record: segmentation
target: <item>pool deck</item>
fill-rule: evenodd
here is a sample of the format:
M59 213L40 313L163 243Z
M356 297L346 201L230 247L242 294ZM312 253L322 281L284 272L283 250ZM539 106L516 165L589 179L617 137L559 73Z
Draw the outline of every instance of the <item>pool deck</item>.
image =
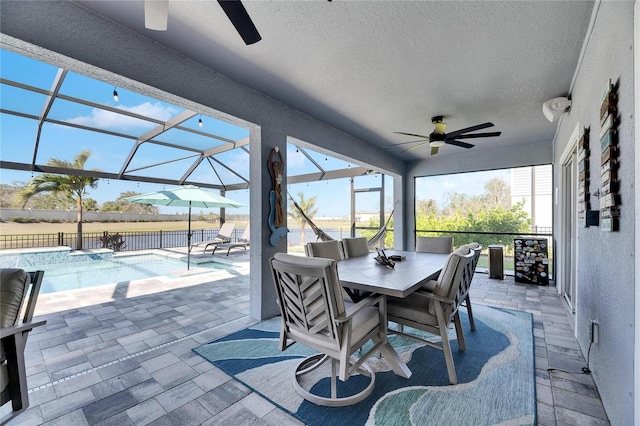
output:
M172 290L200 285L206 282L217 281L249 274L249 267L248 252L240 251L233 251L227 256L217 254L213 257L211 252L191 254L191 263L204 263L214 261L220 263L228 264L231 268L212 271L206 267L191 266L190 269L184 268L171 271L172 277L162 276L122 282L75 290L53 293L41 294L38 299L36 315L52 313L67 309L71 307L76 308L89 307L94 305L112 302L118 299L145 296ZM172 248L170 249L158 249L130 252L115 253L113 257L147 254L157 254L178 259L186 260L186 253L184 248Z
M233 269L211 271L194 268L175 278L153 278L60 293L42 294L38 301L36 316L47 320L47 325L32 330L27 345L26 358L30 403L29 409L7 424L14 425L247 425L297 425L301 423L193 352L193 348L256 323L249 315L249 250L232 250L228 257L224 253L215 253L214 260L233 263ZM546 371L549 366L579 371L586 363L573 334L570 317L561 298L554 287L515 284L512 279L501 280L489 279L486 274L476 273L472 287L472 302L526 311L533 313L536 366L537 424L542 425L609 424L591 376ZM184 256L186 249L162 250L169 255ZM209 261L213 255L209 252L205 254L194 253L193 257ZM4 417L9 407L7 403L0 413Z

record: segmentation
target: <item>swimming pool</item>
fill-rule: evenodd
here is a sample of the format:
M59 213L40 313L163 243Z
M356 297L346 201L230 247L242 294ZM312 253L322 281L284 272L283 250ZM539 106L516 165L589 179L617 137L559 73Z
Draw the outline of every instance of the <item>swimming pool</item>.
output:
M66 261L58 263L31 264L27 266L15 266L30 270L45 270L40 294L51 293L85 288L134 280L161 276L178 277L186 272L186 262L166 256L155 254L140 254L136 255L102 256L86 255L80 257L72 256L73 261ZM227 269L229 265L217 262L192 263L192 267L204 268L205 272L213 270ZM12 265L1 265L7 267Z

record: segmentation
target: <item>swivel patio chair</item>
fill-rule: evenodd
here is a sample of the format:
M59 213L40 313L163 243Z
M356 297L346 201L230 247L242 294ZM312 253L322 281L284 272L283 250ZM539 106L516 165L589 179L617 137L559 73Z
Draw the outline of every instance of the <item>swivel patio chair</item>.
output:
M1 425L27 408L29 403L24 354L28 334L35 327L44 325L46 321L32 321L34 311L40 289L44 271L26 272L22 269L4 268L0 270L0 407L11 401L12 411L6 418L0 419Z
M388 321L441 336L441 345L418 337L402 330L390 331L438 349L443 350L450 383L457 384L457 378L450 344L447 333L448 325L453 321L455 325L459 350L465 351L466 347L459 314L459 308L467 296L470 284L471 267L475 253L467 248L463 247L449 255L444 267L437 280L429 286L434 291L418 290L406 298L387 297Z
M342 238L342 244L345 258L348 258L364 256L369 254L369 248L367 239L364 237L355 237L351 238Z
M305 252L308 257L318 257L327 258L339 261L345 259L343 251L342 245L340 241L334 240L324 241L310 242L305 245Z
M210 246L216 246L223 243L227 243L231 242L232 235L235 228L235 224L231 223L224 223L221 227L216 236L213 240L204 241L192 244L189 250L190 250L196 247L203 247L203 253L205 253Z
M385 314L385 297L379 295L366 298L356 304L345 302L343 298L335 260L323 258L310 258L278 253L270 261L282 318L279 348L283 351L296 342L321 352L302 361L295 370L293 384L296 391L301 397L315 404L326 406L342 406L354 404L364 399L373 391L375 383L375 372L364 362L372 355L380 350L383 345L388 345ZM338 397L336 374L343 383L356 373L370 377L369 383L362 391ZM330 376L331 386L330 396L312 393L312 385L320 375L325 380ZM373 341L373 346L358 358L354 355L367 341ZM325 364L330 361L330 374L322 375L323 369L329 369Z
M454 241L452 236L428 237L423 236L419 236L416 240L416 252L438 253L443 254L448 254L453 252L453 247Z

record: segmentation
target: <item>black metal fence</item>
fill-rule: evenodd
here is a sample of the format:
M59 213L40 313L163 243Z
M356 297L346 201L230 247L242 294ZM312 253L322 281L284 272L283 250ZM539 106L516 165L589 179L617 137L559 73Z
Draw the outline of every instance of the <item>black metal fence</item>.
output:
M164 231L139 231L112 233L102 232L82 233L82 249L108 248L105 237L112 237L119 235L122 242L121 251L128 251L161 248L183 247L187 246L187 230ZM67 246L75 249L77 245L77 233L57 232L59 233L42 234L0 235L0 249L10 249L44 247ZM218 232L217 228L192 230L192 243L214 239ZM241 235L243 230L234 229L233 239L236 240Z
M472 242L479 242L483 247L483 255L480 259L477 268L483 268L487 267L488 259L488 245L502 245L504 258L503 261L505 270L509 275L513 274L515 262L514 255L514 239L533 239L547 238L549 276L553 278L554 270L553 235L551 227L533 227L531 232L522 232L518 233L508 232L482 231L457 231L435 230L416 230L416 236L433 236L452 235L454 238L454 245L455 247Z

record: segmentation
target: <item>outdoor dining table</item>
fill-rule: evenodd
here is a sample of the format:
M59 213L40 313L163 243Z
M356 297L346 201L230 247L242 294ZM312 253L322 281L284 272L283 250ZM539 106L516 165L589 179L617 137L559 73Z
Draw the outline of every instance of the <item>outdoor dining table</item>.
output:
M374 259L376 254L372 253L367 256L356 257L343 260L338 263L338 273L342 285L353 289L402 298L406 297L430 280L437 278L448 256L447 254L439 254L408 251L386 251L387 256L396 255L405 256L405 260L395 262L395 267L391 268L377 263Z
M376 254L351 258L337 262L339 277L342 285L352 289L396 297L407 297L425 283L437 278L448 256L447 254L420 253L405 251L387 251L387 256L396 255L405 256L404 260L396 261L393 268L378 264L374 259ZM409 379L412 373L392 346L389 344L381 346L380 351L396 374Z

